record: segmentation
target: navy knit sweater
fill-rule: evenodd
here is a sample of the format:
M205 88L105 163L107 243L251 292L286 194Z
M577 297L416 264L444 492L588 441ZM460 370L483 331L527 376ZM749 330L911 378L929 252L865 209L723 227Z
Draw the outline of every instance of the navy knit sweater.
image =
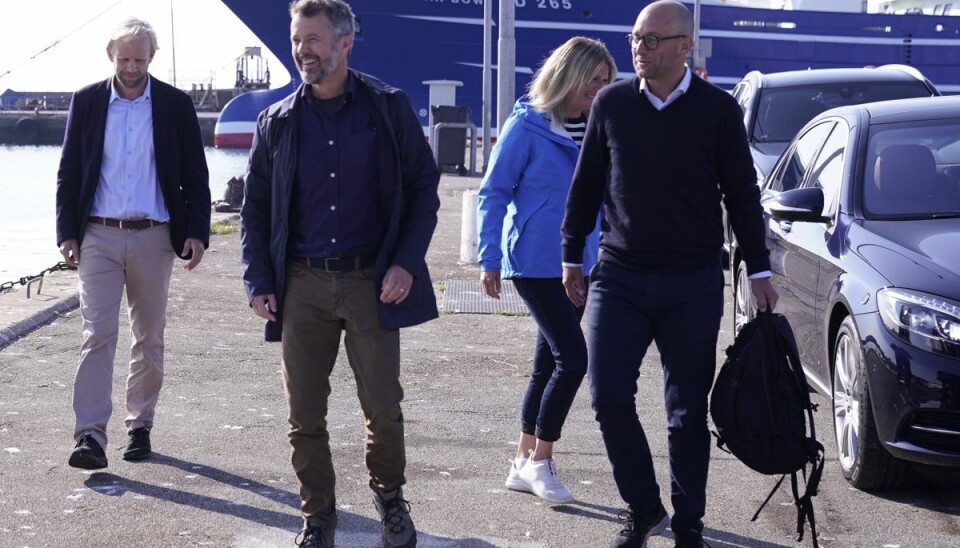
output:
M719 264L723 240L721 198L741 248L750 274L770 269L758 188L739 107L730 94L697 78L692 78L689 90L660 112L654 108L639 89L638 77L602 88L592 107L580 155L567 200L563 225L563 262L580 264L586 235L592 231L601 203L605 211L601 235L601 260L609 260L631 270L641 272L675 272Z

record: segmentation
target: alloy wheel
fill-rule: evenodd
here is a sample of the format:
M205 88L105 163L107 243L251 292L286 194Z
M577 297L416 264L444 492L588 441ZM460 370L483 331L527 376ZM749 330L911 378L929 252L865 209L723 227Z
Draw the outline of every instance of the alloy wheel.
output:
M854 341L845 332L840 334L836 342L833 382L833 405L839 464L844 471L849 473L856 463L861 441L860 431L861 411L860 407L861 403L858 396L860 392L859 353Z

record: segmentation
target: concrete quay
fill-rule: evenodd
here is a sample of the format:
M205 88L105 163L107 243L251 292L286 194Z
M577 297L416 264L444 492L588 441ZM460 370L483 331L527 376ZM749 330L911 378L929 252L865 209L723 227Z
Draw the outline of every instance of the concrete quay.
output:
M64 110L40 110L34 111L0 110L0 144L15 145L62 145L65 131L68 111ZM219 116L219 112L198 112L198 120L204 145L213 146L215 125Z
M78 471L65 464L73 443L72 384L80 339L80 319L74 306L76 274L62 271L48 276L40 296L27 303L22 288L0 297L0 327L14 338L0 352L0 547L288 547L300 526L297 486L290 462L278 345L262 342L262 322L250 312L242 289L238 234L215 236L201 266L192 273L176 266L171 285L166 345L166 376L153 433L154 457L141 463L123 462L123 389L129 341L126 318L122 315L108 448L109 468L95 472ZM534 496L507 491L503 485L518 435L518 407L526 383L536 328L531 318L523 315L443 313L439 319L401 333L407 448L408 497L422 547L605 547L621 527L617 517L622 507L583 384L555 454L561 476L578 500L567 505L549 505ZM848 491L829 450L827 469L816 504L822 546L948 546L955 541L957 513L941 512L933 519L923 510L949 504L956 491L934 493L911 504ZM755 523L748 520L776 480L753 473L730 456L713 450L705 536L712 547L803 547L794 540L795 512L787 487L780 490ZM379 547L379 529L363 462L363 423L348 362L342 352L333 374L329 416L332 452L338 473L338 547ZM477 267L459 264L461 193L479 186L478 178L442 177L440 223L428 255L440 304L448 283L478 281ZM637 398L662 488L669 490L668 462L658 355L654 346L643 360ZM650 541L650 548L674 546L669 532ZM822 440L830 442L829 414L820 413ZM732 339L725 330L718 345L718 358Z

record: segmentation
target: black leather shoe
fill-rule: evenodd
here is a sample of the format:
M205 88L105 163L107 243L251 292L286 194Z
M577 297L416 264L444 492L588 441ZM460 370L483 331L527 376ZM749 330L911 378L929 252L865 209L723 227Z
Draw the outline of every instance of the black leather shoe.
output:
M646 548L649 537L661 535L671 521L662 504L658 502L658 507L655 513L650 515L637 515L632 508L621 512L618 518L624 522L624 527L610 545L610 548Z
M103 469L107 467L108 461L103 449L97 441L89 434L83 434L77 443L69 458L68 463L71 467L89 470Z
M122 455L124 460L129 461L139 461L147 459L151 454L150 431L150 427L139 427L128 432L129 442Z

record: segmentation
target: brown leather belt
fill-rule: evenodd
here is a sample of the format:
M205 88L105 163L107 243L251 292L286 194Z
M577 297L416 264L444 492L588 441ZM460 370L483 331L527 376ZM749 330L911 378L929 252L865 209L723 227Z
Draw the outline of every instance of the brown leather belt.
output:
M97 216L89 216L88 222L105 226L129 230L142 230L166 224L167 223L146 219L138 219L134 220L106 218Z
M376 254L368 254L363 256L353 257L333 257L319 258L297 257L291 257L290 262L305 267L316 268L321 269L327 272L345 272L368 268L374 265L376 261Z

